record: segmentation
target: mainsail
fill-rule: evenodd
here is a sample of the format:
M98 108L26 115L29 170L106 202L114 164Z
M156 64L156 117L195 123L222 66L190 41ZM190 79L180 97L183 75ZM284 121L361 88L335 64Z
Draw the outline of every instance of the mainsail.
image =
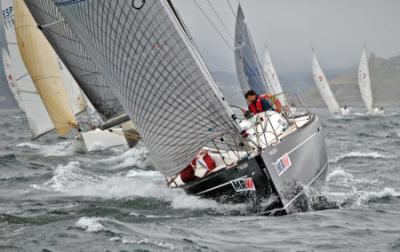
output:
M245 20L244 14L240 5L239 5L236 19L235 36L235 60L237 72L242 90L244 92L249 91L247 90L252 89L259 94L267 93L266 84L263 73L258 60L254 46ZM272 88L268 87L271 92Z
M339 105L336 100L328 82L324 73L321 67L317 57L315 53L314 49L312 49L313 55L312 64L312 68L314 80L323 100L332 114L341 112L340 111L340 109Z
M36 88L59 135L64 136L70 131L72 127L77 127L77 122L70 106L68 97L66 93L58 63L57 56L43 35L38 29L36 24L28 9L22 0L13 0L14 11L15 29L17 36L17 41L21 54L23 60L31 76Z
M9 85L12 85L11 90L14 90L13 94L14 94L16 100L20 101L20 107L26 114L32 134L32 138L36 138L54 129L54 126L49 117L40 97L37 93L32 80L26 69L20 54L17 44L14 26L14 18L12 0L2 0L1 5L3 14L4 30L5 34L1 33L0 36L5 36L7 43L2 51L5 67L8 72Z
M33 16L46 37L54 49L77 81L79 85L88 98L91 103L99 114L106 120L119 116L125 113L121 105L101 72L83 47L78 39L67 24L63 20L62 16L55 5L52 0L24 0Z
M211 142L238 143L233 148L241 145L237 125L231 117L232 113L215 84L199 54L189 39L171 6L169 1L161 0L135 1L127 0L111 1L107 0L67 1L54 1L58 6L66 21L104 73L133 122L137 125L138 130L150 152L153 162L166 177L174 175L186 167L201 148Z
M362 53L362 54L360 63L358 71L358 83L359 85L362 98L367 108L368 112L372 112L373 101L371 87L370 75L369 71L367 53L365 46Z
M265 55L264 60L264 72L265 78L269 84L270 89L271 93L277 97L283 106L288 106L287 101L282 89L279 78L276 71L271 58L268 48L266 47Z

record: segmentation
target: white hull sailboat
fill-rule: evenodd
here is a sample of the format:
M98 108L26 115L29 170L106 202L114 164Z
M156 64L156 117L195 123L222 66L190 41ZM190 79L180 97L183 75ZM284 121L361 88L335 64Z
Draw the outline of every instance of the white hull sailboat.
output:
M350 114L350 110L346 105L342 108L341 108L336 100L334 95L331 89L327 79L321 67L318 59L314 50L314 48L312 48L313 57L312 60L312 68L313 76L315 83L324 102L332 115L338 115L347 116Z
M384 113L383 107L379 108L374 108L373 105L373 98L371 86L370 73L368 63L368 59L366 46L364 46L362 53L360 62L358 70L358 82L362 99L367 109L367 113L370 115L383 115Z

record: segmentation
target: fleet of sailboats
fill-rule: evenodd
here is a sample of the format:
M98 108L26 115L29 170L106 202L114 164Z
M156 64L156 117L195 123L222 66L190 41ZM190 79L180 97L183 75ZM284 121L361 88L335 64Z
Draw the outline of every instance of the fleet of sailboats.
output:
M267 94L275 106L274 110L258 112L241 119L233 113L225 98L218 88L180 15L170 0L135 1L129 0L110 1L106 0L1 0L4 22L0 35L4 33L7 43L2 43L2 59L10 88L22 110L26 113L33 137L37 138L55 128L61 137L73 130L76 141L87 151L95 150L100 144L109 147L128 143L132 146L141 138L148 149L154 165L165 177L168 185L173 188L182 188L188 193L216 199L222 202L248 202L256 197L256 201L274 198L268 205L258 205L265 213L272 214L290 213L307 209L305 191L308 186L318 187L324 183L328 167L327 157L320 119L309 112L295 116L280 107L290 108L268 50L265 48L264 65L260 63L243 10L239 3L236 18L234 44L234 54L237 73L243 93L251 89L260 94ZM331 114L347 115L349 111L339 106L313 49L313 74L316 85ZM359 69L359 83L362 96L370 114L374 111L366 52L364 48ZM77 115L92 106L103 122L94 129L90 115L82 121Z

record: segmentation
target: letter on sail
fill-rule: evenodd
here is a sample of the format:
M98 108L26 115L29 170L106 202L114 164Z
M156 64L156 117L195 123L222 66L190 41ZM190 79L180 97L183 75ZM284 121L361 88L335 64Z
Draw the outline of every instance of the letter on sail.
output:
M320 65L314 50L313 51L312 68L314 80L323 100L332 114L338 113L340 112L340 108L337 102L331 89L324 73Z
M237 72L239 79L240 84L242 89L244 93L251 89L255 90L259 95L267 92L265 82L261 68L256 55L253 43L251 39L241 6L239 5L236 19L235 36L235 60ZM268 88L272 91L271 87Z
M373 112L372 111L373 101L372 95L370 78L366 48L364 47L362 54L360 63L358 71L358 81L361 94L363 100L366 106L369 113Z
M161 0L134 1L128 0L96 0L76 1L54 0L65 20L78 37L87 51L108 79L114 91L137 128L150 152L151 157L157 168L166 176L175 175L189 164L201 148L211 142L230 143L232 148L241 148L239 130L231 117L232 113L220 93L199 54L191 43L171 7L169 1Z
M35 22L28 9L22 0L14 0L15 27L17 36L17 40L20 51L25 64L31 76L37 90L40 95L50 117L57 130L58 134L62 136L68 133L72 127L76 127L77 123L69 103L62 79L56 55L51 47L43 35L38 29Z

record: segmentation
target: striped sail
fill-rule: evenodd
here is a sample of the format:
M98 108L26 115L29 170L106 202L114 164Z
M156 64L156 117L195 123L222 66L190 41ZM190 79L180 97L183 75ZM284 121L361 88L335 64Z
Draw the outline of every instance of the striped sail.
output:
M101 72L82 46L80 42L68 25L64 22L62 17L52 0L25 0L25 1L33 16L42 29L43 33L71 73L74 77L85 94L98 113L106 120L119 116L125 113L121 105Z
M271 93L277 97L283 106L288 106L287 101L284 94L283 93L282 87L278 76L272 61L268 48L266 48L264 60L264 72L265 78L271 89Z
M18 45L23 61L31 76L36 88L57 131L60 136L64 136L70 131L72 127L77 127L77 122L71 108L61 75L56 55L52 48L38 28L23 0L13 0L15 27Z
M369 113L370 113L374 110L372 110L373 104L373 100L371 88L370 74L369 72L368 61L366 49L364 46L358 71L358 82L361 94L361 96L364 102Z
M5 51L3 51L3 58L7 58L7 53L10 57L10 61L8 62L9 74L8 78L16 81L14 89L18 95L15 98L21 102L21 109L23 109L26 114L27 118L32 134L32 138L36 138L54 129L54 126L43 104L41 99L36 90L32 80L25 66L21 57L17 43L14 27L14 16L12 0L2 0L1 4L3 15L3 24L7 45L5 45Z
M262 70L258 61L255 49L251 39L250 35L241 6L239 5L236 19L235 34L235 58L236 68L242 90L244 93L251 89L255 91L259 94L262 94L267 92Z
M324 73L322 69L315 53L313 49L313 51L312 68L314 80L323 100L332 114L340 112L340 108L336 100L328 82Z
M144 141L157 168L166 176L174 175L186 167L202 147L214 141L218 145L229 144L232 149L241 148L237 125L231 117L232 113L220 93L199 54L189 39L169 2L165 0L151 0L143 1L121 0L117 1L103 0L69 1L63 0L54 0L67 23L79 38L86 50L104 73L117 96L137 128Z

